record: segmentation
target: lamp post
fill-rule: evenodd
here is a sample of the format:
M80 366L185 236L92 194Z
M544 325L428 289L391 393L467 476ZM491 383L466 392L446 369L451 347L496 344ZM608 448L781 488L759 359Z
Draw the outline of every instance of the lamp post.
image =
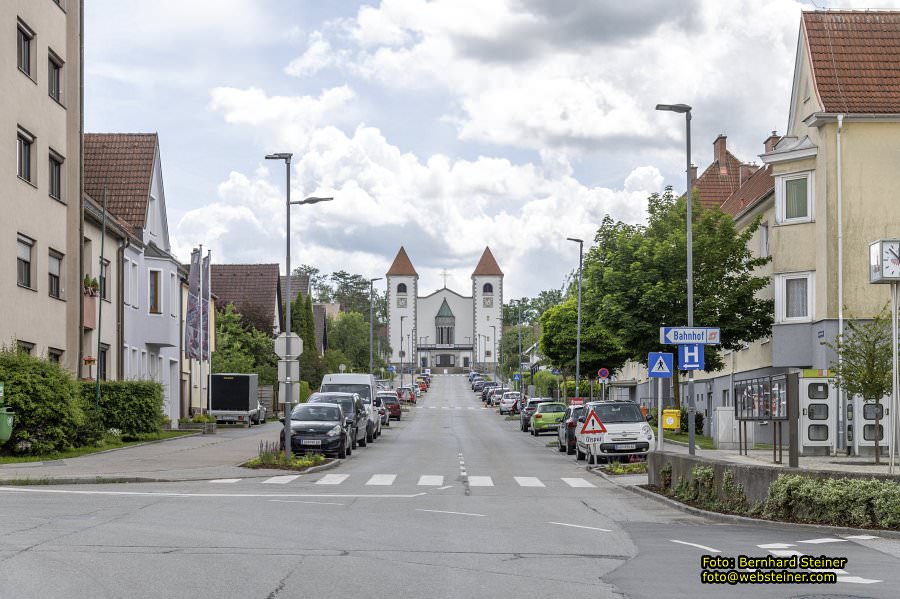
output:
M403 387L403 360L404 356L403 341L403 321L407 316L400 316L400 329L399 346L400 368L400 376L399 387Z
M498 359L496 351L496 325L491 325L492 333L492 355L494 367L494 380L496 381L498 378Z
M383 279L380 277L370 279L370 315L369 348L369 373L372 375L373 371L373 311L374 302L373 298L374 282Z
M579 259L578 282L577 317L576 346L576 387L575 391L576 397L580 397L580 343L581 321L582 285L583 242L583 240L575 238L568 238L566 239L579 244Z
M286 342L286 355L293 360L293 354L291 350L291 262L291 226L290 222L291 210L291 205L314 204L320 202L333 200L333 197L311 197L301 200L292 202L290 198L291 188L291 165L292 153L276 153L264 156L266 160L283 160L286 167L286 272L286 292L285 303L286 307L285 322L287 335ZM284 430L283 434L285 457L291 459L291 423L289 411L286 406L284 417ZM292 397L293 382L288 378L285 382L285 399L284 404L288 406Z
M691 170L691 129L692 107L685 104L656 104L656 110L673 112L685 115L686 133L686 236L687 258L687 327L694 327L693 275L692 220L692 193ZM688 430L689 438L688 443L690 456L695 454L695 407L693 370L689 370L688 375Z

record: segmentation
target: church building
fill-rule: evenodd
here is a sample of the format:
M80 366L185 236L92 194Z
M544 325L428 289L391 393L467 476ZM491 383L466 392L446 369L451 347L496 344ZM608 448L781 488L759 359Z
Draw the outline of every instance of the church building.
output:
M471 276L472 287L469 295L464 295L446 287L446 277L443 288L426 295L419 295L418 275L405 249L401 247L386 275L388 311L388 333L392 352L390 362L405 371L411 366L418 368L477 368L493 372L502 332L503 274L490 249L486 247Z

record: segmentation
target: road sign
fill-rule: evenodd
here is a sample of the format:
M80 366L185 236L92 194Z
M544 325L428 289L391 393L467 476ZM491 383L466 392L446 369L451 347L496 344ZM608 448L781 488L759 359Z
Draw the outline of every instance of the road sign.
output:
M686 344L690 345L699 344L705 344L716 345L720 344L720 329L712 327L660 327L660 343L665 345L672 344Z
M600 368L597 373L599 378L602 379L608 379L610 374L608 369L606 368Z
M651 352L648 356L648 375L652 378L668 378L672 377L673 369L673 353Z
M589 413L581 430L581 434L595 434L606 433L607 430L593 409Z
M552 369L551 373L554 375L558 375L557 376L561 374L561 371L557 369Z
M281 333L274 339L274 350L276 355L281 358L297 357L303 353L303 340L295 333ZM287 341L289 334L291 341L291 356L288 356L287 349Z
M394 373L396 370L396 368L392 365L391 364L388 368L388 370L390 373Z
M678 345L679 370L702 370L705 368L704 357L704 345L698 344L693 345Z
M296 359L284 359L278 361L278 382L287 382L290 378L290 382L299 383L300 376L299 363Z
M286 389L286 384L283 382L279 382L279 403L288 403L292 405L299 403L300 399L300 384L294 382L291 386L291 396L289 399Z
M517 373L515 373L512 378L513 378L514 381L519 381L521 378L519 374Z

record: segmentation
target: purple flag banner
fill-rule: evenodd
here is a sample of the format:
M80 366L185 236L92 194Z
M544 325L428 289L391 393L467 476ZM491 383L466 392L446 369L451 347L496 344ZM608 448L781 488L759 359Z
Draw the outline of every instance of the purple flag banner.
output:
M187 308L185 316L185 335L184 346L186 356L190 359L200 360L201 333L200 328L200 249L193 249L191 256L191 263L188 280L189 286Z
M200 303L202 314L203 331L201 331L202 345L202 355L201 360L210 361L209 348L210 350L210 317L209 312L211 291L210 278L210 257L208 253L202 260L203 296Z

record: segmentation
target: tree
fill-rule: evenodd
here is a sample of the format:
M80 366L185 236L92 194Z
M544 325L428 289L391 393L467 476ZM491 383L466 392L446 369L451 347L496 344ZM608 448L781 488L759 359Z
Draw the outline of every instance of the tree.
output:
M865 401L876 404L876 431L882 432L880 400L892 390L892 349L891 318L883 309L871 322L865 323L854 320L848 321L846 334L838 336L835 343L823 343L840 355L843 360L832 362L831 367L835 372L835 383L851 397L858 395ZM878 433L875 437L875 463L880 464L879 434Z
M292 320L291 327L293 332L300 336L303 341L304 350L299 359L301 380L307 381L312 389L318 388L324 375L323 369L324 365L318 351L315 332L315 324L312 306L312 300L310 295L304 296L298 295L291 306L292 314Z
M677 326L686 324L687 305L686 280L686 197L676 198L669 186L664 193L651 195L648 202L649 219L647 225L632 225L605 218L595 237L595 244L585 257L584 270L582 322L598 322L610 332L632 361L646 362L648 352L672 350L658 343L660 326ZM739 233L733 219L719 210L702 208L695 194L693 207L694 311L696 325L721 327L721 346L706 346L705 358L707 371L713 371L722 368L720 349L736 350L770 333L774 317L774 301L758 298L757 294L769 284L768 278L754 273L771 259L753 257L747 245L759 225L759 218ZM676 380L676 406L681 406Z
M310 265L304 264L295 268L293 272L294 275L304 275L308 277L309 281L309 294L314 296L318 302L327 303L331 301L331 289L327 282L328 276L320 272L320 269Z
M350 362L349 358L341 351L336 349L327 349L324 356L325 368L329 373L339 372L341 364L348 365Z
M265 385L274 384L277 372L277 365L273 342L271 337L246 323L241 314L236 311L233 304L229 304L216 315L216 349L212 354L212 372L255 373L259 375L259 383Z
M501 370L507 377L518 371L520 363L527 361L527 355L523 352L534 343L534 338L532 330L530 327L524 325L520 327L513 327L505 330L500 340L498 350ZM519 353L519 330L521 330L521 342L522 354Z
M369 348L369 325L359 312L342 312L333 319L329 319L329 327L328 336L330 348L341 352L350 361L347 365L355 369L368 370Z
M370 284L368 279L358 274L351 274L342 270L332 273L331 279L334 284L333 300L341 304L341 311L346 312L357 312L364 315L368 322Z

